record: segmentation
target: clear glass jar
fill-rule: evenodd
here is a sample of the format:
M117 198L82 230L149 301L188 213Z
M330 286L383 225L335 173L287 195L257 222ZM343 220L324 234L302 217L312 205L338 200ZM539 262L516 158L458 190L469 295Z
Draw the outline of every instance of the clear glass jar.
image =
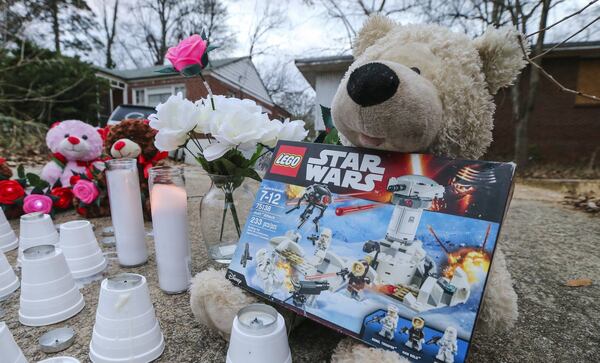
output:
M254 195L246 183L244 177L209 174L212 184L208 192L202 199L200 206L200 224L203 239L208 251L209 257L214 261L225 264L229 263L235 250L245 222L254 201Z
M166 166L158 166L149 169L149 186L155 249L159 283L160 288L165 292L170 294L181 293L187 291L192 276L191 271L191 255L188 228L187 201L187 193L185 187L185 181L182 168Z
M127 158L107 160L106 164L107 168L106 175L112 222L115 230L116 248L119 262L122 266L131 267L141 265L147 262L148 256L145 241L145 235L139 179L136 160Z

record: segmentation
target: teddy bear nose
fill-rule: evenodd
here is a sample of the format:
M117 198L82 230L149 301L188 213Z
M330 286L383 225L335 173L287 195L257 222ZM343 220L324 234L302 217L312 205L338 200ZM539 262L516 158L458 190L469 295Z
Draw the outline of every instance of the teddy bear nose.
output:
M363 65L352 71L347 83L347 91L350 97L353 101L361 106L366 107L379 104L391 98L396 92L400 82L398 77L394 71L384 64L375 62Z
M126 145L126 143L125 142L121 140L122 141L118 141L114 144L114 148L118 151L119 151L125 147Z
M76 145L80 143L80 142L79 138L78 138L74 136L70 136L66 139L73 145Z

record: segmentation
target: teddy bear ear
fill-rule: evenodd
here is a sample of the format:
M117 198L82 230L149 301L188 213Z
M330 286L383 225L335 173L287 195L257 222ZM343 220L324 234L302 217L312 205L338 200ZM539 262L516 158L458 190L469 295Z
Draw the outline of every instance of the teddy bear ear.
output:
M503 27L499 28L491 27L486 30L484 34L474 40L475 47L478 51L483 64L483 69L489 90L492 95L497 93L500 88L511 85L527 63L524 57L523 50L520 45L519 32L515 29L511 27ZM525 51L529 53L529 46L527 42L523 40Z
M364 53L367 48L375 43L379 39L386 35L392 28L396 26L396 23L387 17L379 14L372 15L366 20L354 41L353 48L353 53L354 57L357 57Z

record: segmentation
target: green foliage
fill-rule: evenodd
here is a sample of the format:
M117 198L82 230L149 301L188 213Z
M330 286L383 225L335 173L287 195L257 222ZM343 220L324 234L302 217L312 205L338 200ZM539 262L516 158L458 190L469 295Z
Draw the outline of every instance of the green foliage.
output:
M38 150L45 147L45 135L48 129L46 125L31 121L24 121L11 117L5 116L0 114L0 147L11 150Z
M220 158L209 162L204 157L200 156L196 157L198 162L208 174L239 177L234 186L234 189L240 185L245 176L260 182L262 180L258 173L253 169L256 162L261 156L263 151L263 147L259 146L256 151L249 160L245 158L239 150L234 149L230 150Z
M317 137L313 142L315 143L319 143L337 145L341 144L338 132L333 123L331 112L331 109L322 105L320 105L323 120L326 127L326 131L321 131Z
M110 87L106 80L96 77L94 68L89 64L82 61L78 58L59 55L51 51L39 48L31 44L25 44L23 48L12 51L0 50L0 110L1 114L28 121L34 120L49 125L56 121L68 119L80 119L95 124L99 108L98 100L104 98Z

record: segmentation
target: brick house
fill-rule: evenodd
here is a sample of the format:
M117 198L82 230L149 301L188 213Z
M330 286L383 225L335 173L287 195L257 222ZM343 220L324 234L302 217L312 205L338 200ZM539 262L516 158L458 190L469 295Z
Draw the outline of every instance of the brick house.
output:
M528 126L530 154L533 158L548 162L569 163L575 162L588 164L593 155L600 153L600 103L561 91L547 80L542 78L539 85L538 95ZM578 42L565 44L553 50L543 58L542 66L566 87L600 96L600 42ZM324 128L318 105L330 106L341 79L353 60L352 56L329 57L296 59L295 64L316 92L315 119L315 128L320 129ZM500 91L496 98L497 109L495 119L494 139L487 157L493 159L512 160L514 147L514 123L511 111L511 101L509 91L505 89ZM528 68L523 75L526 80L528 74ZM598 155L596 165L600 164ZM554 45L550 44L546 48L550 48Z
M97 76L107 79L111 86L108 98L101 101L105 105L106 113L101 118L105 120L115 107L122 104L131 104L155 106L164 101L171 95L181 92L189 99L194 101L207 96L207 92L198 78L186 78L179 75L158 73L157 71L165 66L154 66L145 68L122 70L109 69L97 67ZM214 94L224 95L234 97L252 99L262 106L271 117L280 119L289 117L289 113L282 108L274 104L255 67L250 57L231 58L211 60L203 73Z

